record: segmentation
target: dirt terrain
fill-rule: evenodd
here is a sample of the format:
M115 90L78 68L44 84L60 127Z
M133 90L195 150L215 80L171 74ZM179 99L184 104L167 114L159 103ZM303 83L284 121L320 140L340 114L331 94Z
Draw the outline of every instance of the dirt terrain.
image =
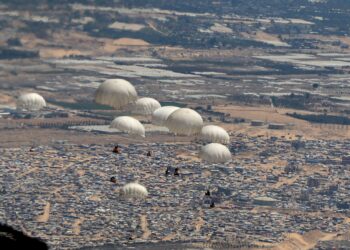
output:
M302 235L295 233L291 233L286 235L287 239L280 244L272 248L274 250L292 250L296 249L305 250L313 249L316 245L318 241L327 241L331 240L335 238L336 234L329 234L318 231L312 231L310 232L305 233L307 234Z
M23 129L1 130L0 133L0 137L2 141L1 147L17 147L25 145L27 146L42 145L47 145L51 144L55 141L60 140L68 142L66 143L83 144L107 144L111 143L120 144L125 144L141 142L145 141L150 142L174 142L173 136L157 135L143 139L137 139L126 136L113 134L97 134L85 132L79 132L66 130L33 128L33 129L27 128L29 129ZM177 137L175 142L189 142L193 139L186 137Z
M288 125L285 130L277 130L267 129L266 125L259 127L252 127L249 123L235 124L219 124L228 130L236 133L240 133L252 135L271 136L285 137L287 139L294 139L299 135L307 139L346 139L350 138L350 129L346 127L345 129L336 125L318 124L314 124L298 119L286 115L286 113L292 113L297 111L292 109L287 109L264 107L251 107L224 105L226 106L216 106L214 110L227 113L232 117L243 118L247 120L260 120L266 123L282 123ZM300 113L311 113L307 111L298 111Z

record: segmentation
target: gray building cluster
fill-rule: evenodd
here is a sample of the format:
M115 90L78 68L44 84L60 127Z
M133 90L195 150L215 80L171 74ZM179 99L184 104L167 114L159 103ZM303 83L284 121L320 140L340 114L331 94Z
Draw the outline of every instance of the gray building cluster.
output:
M33 148L1 148L0 171L1 193L0 220L35 236L42 238L54 249L68 249L106 244L128 244L137 242L184 241L222 241L233 238L251 242L262 242L277 243L283 240L285 233L295 232L301 234L313 230L320 230L326 232L345 232L350 226L344 219L350 215L349 185L350 179L348 166L342 164L342 155L346 154L350 146L350 141L306 141L302 149L293 147L293 142L282 139L270 139L237 135L230 146L231 149L236 147L232 161L226 164L208 165L196 160L196 153L201 145L175 144L131 144L127 146L120 145L122 153L118 154L111 153L114 145L73 145L65 143L57 143L53 146L41 146ZM121 198L118 191L125 183L137 181L148 189L149 195L146 200L126 200ZM294 171L285 171L286 166L296 166ZM174 168L179 168L180 176L174 176ZM116 183L109 182L112 176L116 177ZM183 157L183 153L195 158ZM147 157L147 151L151 151L152 155ZM167 168L170 174L164 174ZM205 194L208 189L211 195Z

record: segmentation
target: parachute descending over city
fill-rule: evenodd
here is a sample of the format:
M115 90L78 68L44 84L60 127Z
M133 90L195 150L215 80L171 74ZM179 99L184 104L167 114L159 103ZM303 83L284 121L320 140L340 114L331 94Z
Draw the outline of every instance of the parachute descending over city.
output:
M40 95L36 93L27 93L20 96L17 101L17 109L19 110L36 111L41 109L45 107L46 106L46 102L44 98Z
M177 135L194 135L199 134L203 126L203 120L201 116L195 111L191 109L187 108L181 108L177 110L176 110L172 113L169 116L165 123L166 127L168 128L170 132L172 132Z
M137 93L133 85L129 82L125 80L121 79L108 79L99 86L95 93L95 102L99 104L106 105L110 106L116 109L121 109L130 103L134 103L137 98Z
M134 182L133 183L129 183L123 186L120 191L120 195L125 198L144 198L148 196L148 192L146 188L142 185Z
M164 126L166 121L170 115L170 114L179 109L179 107L171 106L164 106L155 110L152 115L152 122L154 125L163 126Z
M226 131L226 130L218 126L214 125L207 125L202 128L200 135L203 140L207 142L216 143L228 144L230 140L229 134Z
M111 123L110 128L115 128L121 131L129 134L138 136L145 137L145 129L144 127L139 121L132 117L128 116L122 116L115 118Z
M134 106L133 111L134 114L145 115L152 115L153 112L157 109L161 107L160 103L156 100L157 99L146 97L144 97L137 100Z
M200 152L199 155L202 160L209 163L224 163L230 161L232 158L231 154L228 148L225 146L221 144L217 143L211 143L202 147Z

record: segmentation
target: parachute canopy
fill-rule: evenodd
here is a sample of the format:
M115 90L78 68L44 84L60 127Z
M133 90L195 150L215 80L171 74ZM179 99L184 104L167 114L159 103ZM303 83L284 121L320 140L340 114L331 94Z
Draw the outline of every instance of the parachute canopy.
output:
M122 116L115 118L112 122L109 128L115 128L123 132L133 135L142 136L140 137L145 137L145 129L144 127L139 121L132 117L128 116Z
M172 132L179 135L194 135L199 133L200 132L203 125L203 120L201 116L195 111L191 109L187 108L180 108L171 113L165 123L166 127Z
M121 196L122 196L126 198L145 198L148 194L148 193L147 189L143 186L137 183L129 183L125 185L124 185L120 191Z
M137 93L133 85L127 81L122 79L108 79L99 86L95 93L95 102L99 104L106 105L110 106L116 109L120 109L127 105L127 104L132 103L137 99Z
M46 103L43 97L40 95L36 93L28 93L20 96L17 101L17 109L21 110L36 111L41 109L46 106Z
M163 126L164 126L166 121L170 115L170 114L174 112L174 111L179 109L179 107L171 106L164 106L155 110L152 115L152 122L154 125Z
M157 109L161 107L160 103L155 99L153 98L144 97L137 100L134 106L133 113L141 115L150 115Z
M200 135L202 139L208 142L210 142L228 144L230 140L229 134L222 128L218 126L214 125L207 125L202 128Z
M201 150L199 155L201 159L209 163L224 163L229 161L232 159L231 154L228 148L225 146L221 144L217 143L210 143L210 144L203 146Z

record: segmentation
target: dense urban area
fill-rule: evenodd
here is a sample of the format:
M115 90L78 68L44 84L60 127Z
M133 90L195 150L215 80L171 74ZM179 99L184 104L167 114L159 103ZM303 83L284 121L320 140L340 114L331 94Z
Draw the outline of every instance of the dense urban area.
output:
M52 249L275 249L350 249L350 167L350 2L345 0L200 0L117 0L113 1L81 0L2 0L0 4L0 163L0 222L44 242ZM106 79L126 79L136 88L139 97L153 97L163 106L173 106L198 111L205 125L217 125L226 130L230 138L226 145L233 159L223 163L208 163L199 153L206 142L197 134L175 135L171 129L154 123L152 115L134 114L132 104L120 110L94 100L97 90ZM109 126L119 116L132 116L144 125L145 137L135 137ZM20 110L18 101L24 93L39 93L46 100L46 107L36 111ZM147 188L148 194L145 199L127 199L121 195L124 185L135 181Z

